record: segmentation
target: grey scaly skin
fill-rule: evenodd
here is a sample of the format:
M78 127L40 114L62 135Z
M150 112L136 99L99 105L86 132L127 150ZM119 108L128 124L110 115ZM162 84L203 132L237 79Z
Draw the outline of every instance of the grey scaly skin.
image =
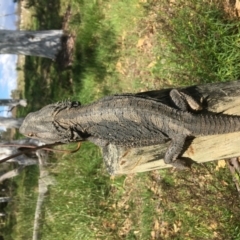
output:
M129 94L106 97L98 101L88 105L82 106L77 102L67 102L51 104L46 106L39 111L28 114L20 128L20 132L26 136L38 139L44 142L49 143L60 142L65 143L79 141L90 141L101 147L105 146L110 143L117 145L129 147L135 147L155 145L171 140L170 145L166 152L164 159L165 163L170 164L176 167L183 167L187 164L180 156L183 150L186 139L190 137L221 134L240 131L240 116L234 116L222 114L212 114L208 113L202 114L196 114L192 110L200 110L201 106L192 98L188 95L173 89L170 93L171 98L175 105L175 107L168 106L154 99Z

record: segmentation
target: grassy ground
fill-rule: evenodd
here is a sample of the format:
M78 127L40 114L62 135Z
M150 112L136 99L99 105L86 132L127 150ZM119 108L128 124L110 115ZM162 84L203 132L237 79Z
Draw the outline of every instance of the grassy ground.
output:
M60 28L63 15L69 3L72 7L72 15L70 21L69 30L76 35L75 52L73 67L63 71L54 63L46 59L27 57L25 67L25 90L23 95L31 102L26 110L21 110L18 114L24 116L26 112L38 109L43 105L70 97L86 103L107 94L119 92L136 92L170 86L189 85L217 81L225 81L239 79L239 31L240 23L227 13L225 2L197 0L156 1L152 0L120 0L94 1L72 0L67 2L56 0L52 1L35 1L31 10L36 12L36 17L32 22L32 27L43 29ZM104 168L99 150L91 144L87 142L78 153L71 155L56 154L49 165L49 169L57 181L57 185L51 187L45 203L41 233L43 239L220 239L240 239L239 219L240 215L239 201L235 187L227 167L218 168L215 162L196 167L191 171L164 170L118 177L109 177ZM17 179L13 180L18 186L14 200L9 207L9 212L15 215L8 221L11 226L15 224L14 231L10 234L7 225L4 230L7 239L30 239L37 187L36 169L30 169Z

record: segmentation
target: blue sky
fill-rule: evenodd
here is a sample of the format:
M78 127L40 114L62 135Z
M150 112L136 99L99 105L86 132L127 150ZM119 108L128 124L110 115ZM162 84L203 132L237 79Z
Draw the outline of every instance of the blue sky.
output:
M16 87L16 83L17 73L16 69L17 55L1 54L0 55L0 99L10 98L11 90L15 89ZM16 29L15 23L17 19L17 17L14 13L16 8L16 4L14 4L12 0L0 0L0 29L3 29L12 30ZM3 108L1 106L0 108L0 115L5 117L6 113L7 112L2 112ZM7 15L10 14L12 15Z

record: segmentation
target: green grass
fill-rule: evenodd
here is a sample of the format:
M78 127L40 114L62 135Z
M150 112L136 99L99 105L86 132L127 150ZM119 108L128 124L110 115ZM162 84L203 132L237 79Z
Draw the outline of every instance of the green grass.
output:
M171 8L171 18L168 11L166 14L161 14L160 19L162 26L161 32L164 34L171 45L170 54L167 50L167 56L163 56L163 58L168 58L174 64L172 70L173 76L183 77L181 80L186 84L198 82L204 83L216 81L226 81L239 79L240 72L239 69L239 61L240 55L239 50L240 46L239 43L240 25L238 21L234 20L229 20L220 3L205 1L180 1L175 2ZM161 68L157 64L156 68Z
M33 223L34 215L38 193L37 185L38 181L39 171L37 166L30 166L23 170L20 176L15 177L12 183L9 184L10 186L12 198L11 202L7 205L7 225L1 231L4 235L4 239L8 240L13 239L30 239L32 235Z
M152 220L154 214L154 206L153 202L146 203L146 199L153 197L153 193L143 186L142 180L148 178L144 177L140 177L135 186L130 189L129 186L125 186L125 177L119 177L115 179L110 179L103 166L100 153L95 151L89 143L85 148L74 156L65 156L60 163L55 163L53 167L53 173L58 183L50 191L50 196L46 205L46 224L43 225L43 239L95 239L96 237L100 239L117 239L120 237L132 239L136 233L143 239L147 239L151 230ZM73 173L72 165L76 166ZM125 236L126 229L130 232ZM84 158L87 154L89 161ZM64 233L61 229L65 229Z
M239 228L235 223L239 215L239 209L235 200L236 194L233 183L231 185L231 177L227 169L222 169L216 171L214 163L209 163L203 168L196 168L187 178L183 172L175 173L171 176L167 174L165 177L171 184L165 182L163 186L162 198L164 199L160 204L160 208L167 210L163 213L163 220L169 223L168 227L172 228L170 232L172 236L178 236L178 239L228 239L232 237L232 239L239 239ZM173 231L174 227L173 224L180 225L179 231L175 232ZM170 235L168 239L172 239Z
M50 2L46 1L35 1L36 18L32 21L32 28L46 29L59 28L68 3L72 4L72 14L69 27L76 35L74 66L65 70L59 69L55 63L47 59L27 57L25 67L25 91L23 95L30 101L27 109L18 111L19 116L25 116L27 112L32 111L52 102L70 98L87 103L104 95L119 92L136 92L170 86L188 85L201 83L239 79L239 22L226 14L220 1L178 0L170 4L166 1L136 1L119 0L95 1L72 0L67 2L54 0ZM240 209L236 190L230 174L227 168L215 170L216 163L209 163L186 172L164 170L112 178L106 173L99 150L91 144L86 143L77 154L69 155L57 154L50 161L49 170L56 179L57 184L51 187L45 202L41 231L42 239L185 239L240 239L239 226ZM36 202L37 176L36 168L32 168L13 180L18 186L15 195L15 200L8 210L14 213L9 220L9 229L5 228L7 239L30 239L33 222L34 206ZM15 223L14 232L10 231Z
M46 214L45 216L47 224L44 224L43 231L43 239L87 239L86 236L94 238L94 222L99 222L101 225L100 217L105 218L106 216L104 204L101 206L101 202L104 203L107 195L110 188L110 184L109 179L106 174L105 175L101 169L101 158L99 153L89 146L86 146L81 154L79 153L74 156L65 156L60 163L55 163L53 167L53 173L57 180L58 184L51 189L49 197L46 204ZM89 154L90 162L85 162L82 155ZM72 168L75 164L74 173ZM71 175L77 176L72 179ZM92 179L88 179L90 175ZM65 188L61 188L64 184ZM63 233L62 229L66 229Z

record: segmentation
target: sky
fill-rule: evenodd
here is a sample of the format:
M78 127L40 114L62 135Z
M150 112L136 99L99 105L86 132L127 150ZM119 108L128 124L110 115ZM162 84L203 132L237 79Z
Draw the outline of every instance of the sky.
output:
M11 93L11 90L15 89L16 87L17 72L16 69L17 55L1 54L0 55L0 99L12 98L10 97ZM14 13L16 8L16 4L13 3L13 0L0 0L0 29L12 30L16 29L15 22L17 21L17 17ZM0 116L6 116L6 111L2 111L4 110L1 106L0 109Z

